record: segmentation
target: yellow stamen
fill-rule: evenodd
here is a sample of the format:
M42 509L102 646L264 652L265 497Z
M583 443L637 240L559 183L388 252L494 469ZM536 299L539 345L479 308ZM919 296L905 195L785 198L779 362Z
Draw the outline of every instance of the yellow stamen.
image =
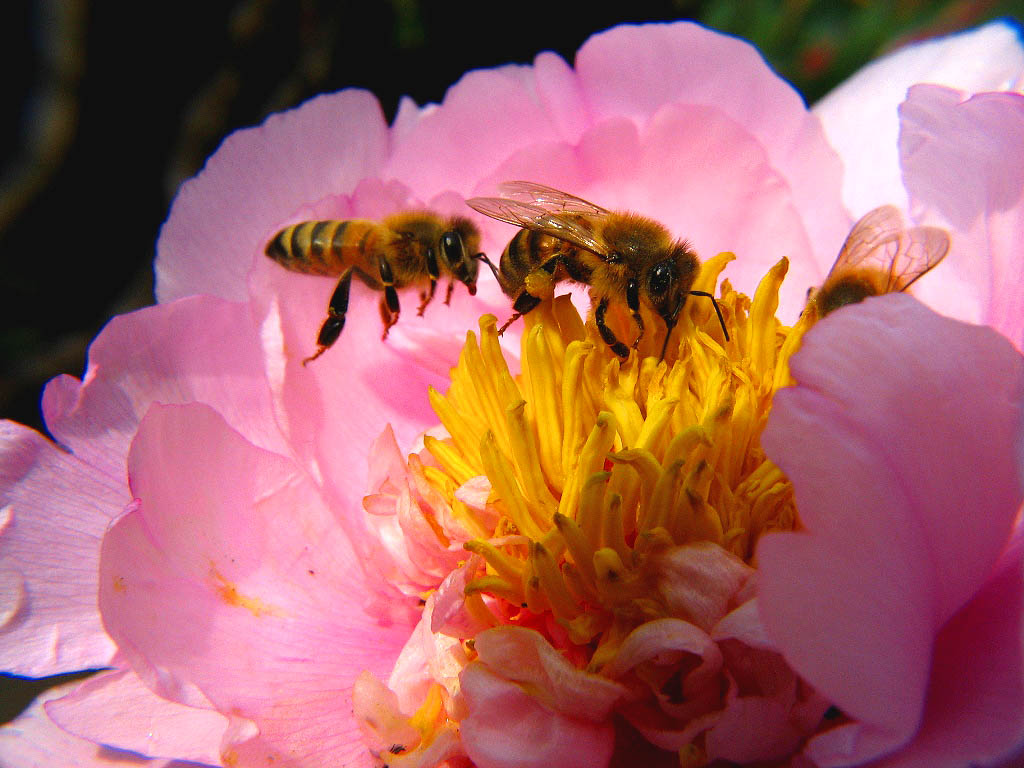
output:
M765 455L759 444L776 388L789 384L788 359L799 343L793 332L775 320L779 290L789 264L784 258L763 277L751 301L724 282L718 300L731 337L727 343L709 301L688 300L662 360L657 357L664 339L664 322L647 312L641 350L620 361L590 323L584 324L567 296L546 300L523 318L522 373L513 377L500 351L494 316L481 318L479 335L470 333L446 394L430 393L431 403L451 438L424 440L438 467L422 467L421 476L455 507L454 490L470 479L485 474L492 487L487 510L497 512L499 522L464 546L482 557L487 566L466 587L468 609L486 624L523 620L536 627L536 614L562 625L591 669L599 670L640 623L670 615L658 589L659 561L675 548L693 542L712 542L751 562L759 539L766 531L791 529L798 523L791 486ZM706 261L693 289L712 291L731 253ZM456 512L471 530L483 528L483 517L464 506ZM608 322L629 327L631 317L616 307Z

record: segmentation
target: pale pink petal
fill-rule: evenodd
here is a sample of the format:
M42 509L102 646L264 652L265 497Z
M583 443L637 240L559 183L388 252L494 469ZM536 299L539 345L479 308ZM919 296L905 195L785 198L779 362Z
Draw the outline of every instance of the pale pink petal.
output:
M758 598L753 598L743 603L720 620L710 632L711 637L716 641L735 639L751 647L774 651L778 650L773 644L767 634L760 616Z
M1024 541L1019 530L1015 544L1007 553L981 591L943 627L937 638L923 726L913 742L898 755L879 764L879 768L951 768L968 764L994 764L1019 750L1024 744L1024 589Z
M658 590L672 616L684 619L707 632L730 611L733 599L753 572L752 568L716 544L709 542L699 542L674 548L658 560Z
M907 200L903 185L897 142L900 126L896 108L906 99L908 88L917 83L935 83L969 91L990 91L1024 87L1024 50L1018 29L1006 22L993 22L980 28L939 39L911 45L869 64L815 105L813 111L822 121L829 141L839 152L844 164L843 200L856 217L879 205L890 203L906 208Z
M17 675L42 676L107 665L115 647L102 628L96 602L100 540L111 519L119 515L131 498L124 484L101 474L30 429L6 420L0 423L0 557L0 630L3 634L0 652L4 670Z
M12 721L0 726L0 764L7 768L200 768L198 764L173 760L147 759L137 754L104 747L66 732L53 723L44 711L47 702L69 693L78 683L72 683L50 689L39 695L25 712Z
M666 104L676 102L724 110L730 119L745 129L763 147L770 164L787 183L797 211L815 211L802 222L819 264L824 265L834 256L833 243L850 224L839 198L842 167L816 119L808 113L799 94L767 66L755 48L738 39L716 33L689 22L658 25L622 25L590 38L577 53L576 68L594 122L624 114L643 123Z
M988 329L969 326L938 316L908 296L885 296L836 313L810 332L790 366L800 386L778 392L763 443L767 452L792 479L805 532L763 537L757 554L760 565L760 613L769 634L793 668L858 724L832 731L830 738L846 738L844 765L879 755L909 740L920 723L935 631L979 589L1005 543L1021 497L1015 459L1024 393L1024 362L1003 338ZM973 393L951 399L950 393Z
M435 621L436 595L430 595L420 619L394 663L389 680L389 687L397 694L400 710L410 715L423 703L432 684L439 683L453 696L459 689L459 676L469 660L460 641L453 637L433 631L432 626Z
M215 408L229 423L257 445L282 452L287 449L274 420L258 337L247 306L210 297L192 297L173 303L147 308L112 319L89 348L89 366L82 382L65 375L50 381L43 395L43 410L49 430L56 440L109 478L125 484L125 458L140 419L152 403L204 402Z
M466 751L477 768L601 768L607 765L613 750L614 731L610 720L598 721L574 718L560 711L553 711L519 685L496 673L483 664L475 663L467 667L462 676L462 691L469 709L469 715L461 721L460 734Z
M475 638L475 645L480 661L495 673L514 682L520 683L537 692L541 699L559 712L597 722L606 719L616 701L625 694L623 686L604 677L577 669L537 631L512 626L502 626L482 633Z
M465 589L470 580L476 576L483 564L483 559L478 555L471 555L463 565L446 576L430 599L433 601L430 630L435 633L441 633L456 638L471 638L489 627L467 610L465 603Z
M352 89L315 98L293 110L271 116L260 126L231 134L210 159L200 174L181 186L158 240L156 268L158 300L165 302L191 294L206 293L237 301L247 298L246 275L283 218L330 194L350 193L361 178L379 175L388 145L388 130L376 98L368 92Z
M522 77L515 66L469 72L448 90L440 108L421 113L413 126L405 126L380 176L401 178L420 196L427 199L450 189L468 198L475 190L477 182L492 170L496 162L523 146L562 138L536 94L529 79Z
M286 753L310 766L369 765L348 701L353 680L362 668L385 677L409 631L409 626L380 627L359 608L366 588L352 551L331 514L299 468L289 460L256 447L231 430L215 412L202 405L154 406L141 424L128 460L133 493L140 499L137 509L121 518L104 539L101 566L100 604L106 626L146 683L161 694L178 700L189 686L195 686L221 711L254 721L263 741L243 747L264 756Z
M952 228L953 244L950 254L936 272L935 279L922 280L915 294L949 316L992 325L1024 350L1024 152L1024 95L1016 93L984 93L968 98L943 86L914 86L900 109L901 127L899 147L907 187L915 206L935 222Z
M129 669L120 669L98 674L81 683L74 691L47 704L46 711L53 721L73 734L106 746L154 757L166 757L215 764L221 761L220 743L228 724L227 718L214 711L183 706L157 696Z
M709 758L726 760L742 764L783 758L793 753L804 735L789 719L789 707L782 702L767 697L749 696L734 699L707 733L705 744Z

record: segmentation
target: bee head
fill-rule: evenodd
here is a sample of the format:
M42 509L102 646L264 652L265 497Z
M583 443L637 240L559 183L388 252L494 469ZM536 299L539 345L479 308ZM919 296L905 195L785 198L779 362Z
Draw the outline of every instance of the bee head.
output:
M670 329L674 323L677 314L681 305L680 299L683 294L680 290L679 269L676 261L670 258L654 263L649 269L645 277L647 295L655 311L663 318Z
M467 248L467 240L472 244L478 243L480 237L471 223L463 219L458 219L453 222L453 227L443 233L440 239L440 250L442 259L449 270L459 281L465 284L470 295L476 295L476 283L479 267L479 260L470 254L470 248Z

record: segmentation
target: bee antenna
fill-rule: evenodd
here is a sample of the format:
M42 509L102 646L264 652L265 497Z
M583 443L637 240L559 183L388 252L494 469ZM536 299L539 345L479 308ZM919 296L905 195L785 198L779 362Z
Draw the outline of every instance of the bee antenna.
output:
M730 339L722 313L717 302L712 294L704 291L688 291L692 295L696 295L706 297L711 299L713 305L721 325L725 339L725 341L729 341Z

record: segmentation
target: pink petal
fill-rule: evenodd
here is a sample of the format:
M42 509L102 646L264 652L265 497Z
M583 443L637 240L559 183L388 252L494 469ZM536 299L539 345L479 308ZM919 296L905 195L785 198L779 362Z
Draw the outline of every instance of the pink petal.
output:
M415 712L424 701L432 684L439 683L452 695L459 690L458 678L469 660L460 641L448 635L435 632L432 627L436 620L436 593L429 597L419 621L409 636L391 671L388 687L397 694L400 710L408 714ZM455 576L455 580L464 582L464 578Z
M1024 262L1021 244L1024 240L1024 157L1019 148L1024 145L1024 95L1016 93L984 93L966 99L959 93L939 86L923 85L912 88L905 103L900 106L901 129L899 145L906 183L913 200L941 224L953 227L953 248L941 268L943 279L923 281L916 294L948 315L994 326L1024 350Z
M789 708L781 702L765 697L752 696L737 698L729 704L706 735L706 749L709 758L726 760L741 764L785 758L794 752L804 734L789 721Z
M683 618L707 632L730 611L731 602L753 572L744 562L715 544L707 541L675 547L658 560L659 570L658 590L672 616Z
M101 625L96 600L100 540L111 519L118 515L131 498L123 484L103 475L32 430L12 422L0 422L0 628L5 636L0 651L4 670L17 675L42 676L107 665L115 648Z
M125 457L140 420L152 403L204 402L215 408L230 424L257 445L284 453L286 447L274 420L261 351L247 306L209 297L192 297L173 303L151 307L112 319L89 348L89 366L82 382L64 375L49 382L42 400L48 428L57 440L110 479L125 483Z
M480 633L474 641L481 662L494 672L516 683L524 684L548 705L560 712L597 723L607 718L614 704L625 692L623 686L604 677L575 668L536 631L512 626L503 626Z
M467 753L477 768L594 768L606 766L611 757L614 741L614 731L610 720L598 722L575 718L559 711L552 711L536 697L530 695L519 685L497 674L483 664L475 663L467 667L462 677L462 691L470 713L461 723L460 735Z
M857 217L882 204L890 203L906 207L897 143L900 125L896 109L906 97L908 88L917 83L937 83L968 91L1006 90L1016 88L1024 79L1024 50L1017 29L1010 23L994 22L977 29L930 41L910 45L869 64L815 105L813 111L822 121L829 141L841 155L844 164L843 199Z
M847 738L843 765L879 755L908 740L920 723L935 631L979 589L1005 544L1021 498L1018 456L1024 362L1005 340L990 330L942 318L908 296L891 294L836 313L808 334L790 366L799 386L778 393L763 441L767 453L792 479L805 532L765 536L759 547L761 616L773 640L797 672L860 724L834 730L830 738ZM971 510L969 525L964 525L964 510Z
M1019 529L1014 543L980 592L944 626L937 638L923 725L912 744L897 756L879 764L879 768L950 768L967 764L995 764L1024 747L1024 669L1022 628L1024 623L1024 540Z
M6 768L123 768L196 768L195 764L158 759L148 760L134 753L111 749L77 737L61 729L50 720L45 711L46 702L66 694L79 684L71 683L51 689L39 695L26 711L10 722L0 726L0 755Z
M402 132L401 141L395 144L381 176L400 178L425 200L449 189L469 197L479 180L492 170L496 162L523 146L561 138L529 83L532 77L521 77L514 66L493 69L470 71L449 89L441 106L423 113L415 124Z
M577 54L576 69L595 124L606 118L625 114L643 123L664 105L675 102L721 109L763 147L770 165L785 179L797 210L815 212L803 222L819 266L829 264L843 236L839 233L849 229L849 220L838 199L842 168L816 120L807 111L799 94L766 65L758 52L747 43L684 21L672 24L622 25L590 38Z
M148 756L173 758L215 764L221 760L220 743L228 724L227 718L214 711L187 707L158 697L129 670L122 669L97 674L79 685L74 691L47 704L46 711L53 721L70 732L99 744Z
M384 677L409 631L407 626L380 627L359 608L365 589L355 557L331 513L300 470L288 459L259 449L228 428L221 417L204 405L154 406L141 424L129 457L129 472L139 507L119 520L103 540L99 602L106 626L144 681L163 696L188 702L190 686L196 688L221 711L255 722L262 741L233 747L241 754L290 755L312 766L369 764L351 713L350 692L355 675L363 668Z
M293 110L270 116L261 126L233 133L209 159L201 173L181 186L158 240L156 268L158 298L162 303L191 294L206 293L233 300L246 299L246 277L255 258L262 258L263 247L283 218L327 195L349 193L363 177L379 175L387 148L388 136L380 106L372 93L351 89L315 98Z

